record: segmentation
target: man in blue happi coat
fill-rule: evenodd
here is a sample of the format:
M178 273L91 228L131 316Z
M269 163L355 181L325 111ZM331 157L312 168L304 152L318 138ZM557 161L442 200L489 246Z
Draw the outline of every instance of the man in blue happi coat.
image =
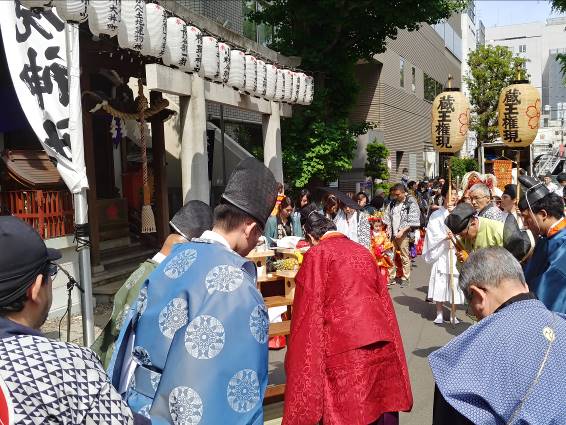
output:
M505 248L486 248L473 253L462 267L458 284L466 296L472 311L480 321L443 347L429 355L429 361L436 384L433 414L433 425L520 425L535 424L540 425L565 424L566 417L566 315L551 311L529 291L519 262Z
M277 194L275 177L265 166L253 158L242 160L231 175L220 203L215 209L213 229L193 241L175 246L170 254L147 279L141 290L137 304L121 329L109 371L113 382L133 410L151 418L153 424L263 424L262 403L267 381L268 349L267 345L269 320L262 296L256 288L256 269L254 264L244 258L254 247L274 206Z
M519 203L519 207L525 224L538 239L533 255L526 265L525 270L525 277L530 289L550 310L566 313L566 219L564 215L564 201L560 196L549 191L544 184L531 177L521 176L520 181L526 188L525 194Z

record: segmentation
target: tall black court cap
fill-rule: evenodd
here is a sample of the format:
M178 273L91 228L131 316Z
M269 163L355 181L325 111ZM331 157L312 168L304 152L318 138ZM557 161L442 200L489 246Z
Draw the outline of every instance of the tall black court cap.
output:
M547 195L551 193L545 185L541 182L535 178L530 176L519 176L519 181L524 188L524 193L520 200L518 204L519 209L522 211L529 209L529 205L532 205L543 198Z
M192 200L187 202L184 206L180 208L170 221L170 225L174 231L188 240L195 238L200 237L204 231L211 229L213 220L212 210L209 205L199 200Z
M469 222L473 216L475 216L476 212L472 205L465 203L461 203L455 207L445 220L445 225L455 234L459 234L468 227Z
M0 216L0 307L7 306L22 296L35 280L38 275L44 273L49 262L60 259L61 255L58 250L47 248L44 242L36 231L30 226L18 218L11 216Z
M241 161L236 167L229 178L225 191L221 197L221 201L233 205L252 217L253 217L263 228L275 205L277 194L277 183L273 174L267 167L256 159L250 157Z

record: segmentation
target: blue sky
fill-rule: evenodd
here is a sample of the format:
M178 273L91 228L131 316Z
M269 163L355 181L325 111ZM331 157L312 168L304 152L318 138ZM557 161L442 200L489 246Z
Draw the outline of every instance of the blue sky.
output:
M539 0L509 0L505 1L487 0L476 0L476 17L482 20L486 27L507 25L537 21L543 21L549 17L553 17L560 16L556 13L552 13L550 2Z

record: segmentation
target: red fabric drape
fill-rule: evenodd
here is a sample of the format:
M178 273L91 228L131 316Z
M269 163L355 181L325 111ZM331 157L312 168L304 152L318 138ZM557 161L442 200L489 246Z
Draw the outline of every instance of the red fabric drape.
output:
M385 412L408 411L413 406L409 378L400 334L392 303L385 281L379 277L377 265L367 249L341 235L324 239L307 253L297 277L289 346L285 364L287 376L283 425L313 425L322 420L324 424L366 425L376 420Z

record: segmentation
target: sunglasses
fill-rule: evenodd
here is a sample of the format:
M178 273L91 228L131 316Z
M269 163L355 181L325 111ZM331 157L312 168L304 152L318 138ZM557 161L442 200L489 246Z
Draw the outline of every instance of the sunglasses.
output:
M58 266L57 264L52 262L48 262L46 266L46 275L54 279L58 272Z

